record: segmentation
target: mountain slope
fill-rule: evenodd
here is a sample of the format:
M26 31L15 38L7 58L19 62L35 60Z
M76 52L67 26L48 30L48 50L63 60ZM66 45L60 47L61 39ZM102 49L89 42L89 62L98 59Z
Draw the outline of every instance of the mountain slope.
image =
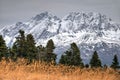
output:
M22 29L28 34L28 33L32 33L36 41L37 45L39 45L41 44L45 46L47 42L49 39L53 39L54 42L56 46L55 53L59 54L58 55L58 59L60 58L61 54L62 53L70 47L69 44L73 42L77 43L81 51L82 58L87 64L94 50L97 50L101 59L103 60L103 63L111 63L112 58L114 54L117 54L119 58L120 56L120 25L114 22L109 18L99 13L92 13L94 12L86 13L72 12L67 15L61 19L47 12L42 12L44 13L39 14L32 18L27 22L19 22L15 24L8 26L7 26L0 30L0 32L3 36L8 46L11 46L15 40L15 38L18 34L18 32L21 28Z

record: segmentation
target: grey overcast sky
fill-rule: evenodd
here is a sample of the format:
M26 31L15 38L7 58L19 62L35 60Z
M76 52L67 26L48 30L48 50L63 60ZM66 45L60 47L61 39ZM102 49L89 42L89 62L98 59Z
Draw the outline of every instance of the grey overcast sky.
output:
M38 14L45 11L51 12L53 14L59 17L63 17L64 16L70 12L98 12L104 14L108 17L110 17L113 21L118 22L120 23L120 0L0 0L0 28L4 27L2 26L13 24L19 21L25 21L29 20L29 19L37 14Z

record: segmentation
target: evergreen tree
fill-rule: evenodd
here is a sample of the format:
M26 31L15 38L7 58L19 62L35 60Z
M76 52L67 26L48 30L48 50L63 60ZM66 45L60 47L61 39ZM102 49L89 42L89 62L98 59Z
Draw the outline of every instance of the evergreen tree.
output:
M7 58L8 56L8 51L7 47L5 43L5 41L2 36L1 34L0 37L0 61L2 58L3 57Z
M116 69L119 65L118 59L117 55L114 55L113 61L111 65L112 68Z
M61 64L63 64L67 65L67 61L65 60L67 60L66 55L62 54L64 55L61 55L61 58L59 62Z
M71 46L70 50L66 51L64 55L62 55L59 63L67 65L72 65L84 67L83 66L82 60L80 56L80 52L79 49L75 43L72 43Z
M37 49L35 45L35 41L33 36L31 35L33 34L28 34L26 38L26 48L27 58L29 61L30 62L33 60L31 59L36 59L36 58L37 54L36 56L37 50Z
M90 64L92 68L95 67L93 68L101 67L101 62L98 55L96 51L93 53L92 59L90 60Z
M18 54L17 46L16 42L14 43L13 44L13 45L10 51L12 55L13 54L16 55L16 59L18 57L17 53Z
M54 61L55 63L56 58L56 54L53 53L53 51L55 48L54 43L52 39L50 39L47 43L46 48L46 52L44 60L48 62Z
M26 57L27 53L26 55L26 44L24 32L23 30L19 30L19 34L20 34L17 38L16 36L16 40L14 44L13 45L13 49L19 58L20 57Z
M72 65L72 61L71 63L72 59L72 52L70 51L66 51L61 57L61 58L59 62L61 64L68 65Z
M47 53L53 53L53 51L55 48L54 43L52 39L51 39L47 42L46 49Z
M9 51L9 57L12 61L16 61L17 59L17 58L16 54L13 48L10 48Z
M77 43L72 43L71 45L72 57L73 57L72 60L72 64L78 66L82 66L83 68L83 63L81 58L80 55L80 51L76 44Z

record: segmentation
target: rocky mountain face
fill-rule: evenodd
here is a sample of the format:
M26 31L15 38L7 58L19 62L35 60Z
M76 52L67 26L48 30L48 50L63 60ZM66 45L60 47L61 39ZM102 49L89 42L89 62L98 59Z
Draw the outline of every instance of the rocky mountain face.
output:
M58 56L58 61L62 53L68 49L69 49L71 43L74 42L79 46L81 53L82 58L85 63L88 63L92 55L95 50L97 51L104 65L105 64L110 64L112 61L113 55L117 54L120 62L120 24L114 22L109 18L99 13L95 13L91 12L87 13L77 12L72 12L67 15L61 19L56 16L52 15L52 14L47 12L43 12L43 13L37 15L26 22L17 22L17 23L12 25L6 26L0 30L0 34L3 35L4 38L6 42L7 46L11 47L15 40L15 37L18 36L18 31L21 29L25 31L27 35L28 34L31 33L34 37L36 41L37 44L35 45L39 45L41 44L45 46L47 42L49 39L53 39L54 42L56 47L55 52Z

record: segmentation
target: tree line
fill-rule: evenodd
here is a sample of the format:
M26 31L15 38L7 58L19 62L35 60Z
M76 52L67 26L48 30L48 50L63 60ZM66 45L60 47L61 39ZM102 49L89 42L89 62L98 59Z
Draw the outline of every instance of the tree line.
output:
M3 57L7 60L10 58L11 60L16 61L17 61L18 58L24 58L28 60L28 64L30 64L33 60L44 61L49 63L50 62L54 62L56 65L56 61L55 61L57 56L54 52L55 46L53 40L51 39L48 41L45 47L41 45L37 46L36 45L34 38L32 34L27 34L25 37L25 32L23 30L19 30L19 35L16 37L16 41L14 42L12 47L10 48L7 47L5 41L2 36L1 34L0 37L0 61L1 61ZM90 61L90 63L85 65L82 60L81 58L80 51L77 45L74 42L70 44L70 49L69 49L63 53L63 56L62 54L60 61L59 59L59 64L62 64L70 66L76 66L85 67L89 67L89 66L93 68L102 67L102 64L100 59L97 53L97 51L94 51L94 52ZM112 68L118 68L119 66L118 58L117 55L114 55L113 61L111 65Z

